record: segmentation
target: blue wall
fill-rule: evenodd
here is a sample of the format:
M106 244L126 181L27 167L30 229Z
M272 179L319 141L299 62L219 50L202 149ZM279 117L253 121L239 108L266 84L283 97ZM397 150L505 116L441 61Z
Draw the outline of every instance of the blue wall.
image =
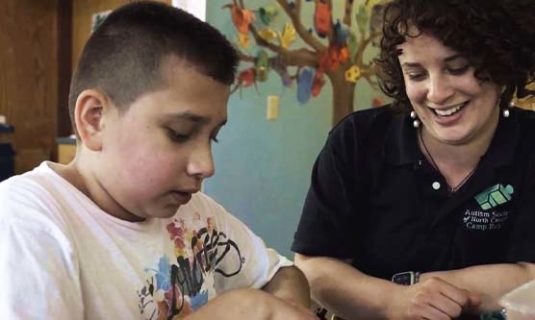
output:
M317 154L323 145L331 127L332 99L330 84L326 83L320 95L302 106L297 102L295 86L285 89L276 73L271 72L267 82L258 84L258 93L253 86L232 94L229 104L229 121L219 134L220 142L214 145L214 157L216 165L216 175L205 183L205 192L221 203L224 207L244 222L269 245L288 257L292 256L290 247L308 187L311 169ZM224 10L220 7L232 1L208 0L207 21L219 29L234 42L236 35L228 10ZM280 95L280 112L277 120L266 121L266 100L268 95ZM366 85L358 84L355 105L359 108L368 106L375 93ZM256 9L260 6L275 1L245 0L248 8ZM312 2L303 2L303 6L311 20L313 7ZM281 12L273 24L280 26L287 20L286 16ZM244 64L242 68L250 67L250 64Z

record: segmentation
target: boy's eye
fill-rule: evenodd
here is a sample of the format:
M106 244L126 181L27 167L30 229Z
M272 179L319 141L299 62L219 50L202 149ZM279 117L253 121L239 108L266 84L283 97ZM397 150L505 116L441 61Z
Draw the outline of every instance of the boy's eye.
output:
M191 137L193 133L181 133L174 130L170 128L165 128L167 129L167 133L170 139L175 142L179 143L183 143L188 141ZM209 139L217 144L220 140L216 137L218 136L214 136Z
M177 132L175 130L168 128L167 127L167 132L170 139L175 142L181 143L185 142L190 138L190 134L185 134Z

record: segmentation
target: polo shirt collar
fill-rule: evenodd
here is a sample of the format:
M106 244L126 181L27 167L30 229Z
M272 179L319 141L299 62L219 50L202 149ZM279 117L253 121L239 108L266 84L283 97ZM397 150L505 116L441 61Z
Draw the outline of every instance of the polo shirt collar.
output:
M389 126L383 150L383 154L385 162L393 165L404 165L417 163L421 158L421 152L419 149L417 139L417 131L412 124L412 120L407 112L395 115L390 126ZM485 157L488 163L496 167L507 165L511 163L513 159L515 149L519 139L519 113L514 108L510 110L510 115L507 119L500 115L498 126Z
M487 162L495 167L505 166L513 162L514 153L520 139L519 134L520 130L519 113L514 107L510 111L510 116L506 118L500 115L498 126L485 157Z
M386 163L394 165L403 165L412 164L418 161L420 153L417 142L417 130L412 125L412 120L407 112L400 114L396 114L392 120L391 124L388 129L383 150L384 159Z

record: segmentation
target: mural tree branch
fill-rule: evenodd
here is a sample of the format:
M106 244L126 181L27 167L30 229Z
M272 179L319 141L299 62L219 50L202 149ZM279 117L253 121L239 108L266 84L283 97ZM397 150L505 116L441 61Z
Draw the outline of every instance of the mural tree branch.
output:
M306 103L310 98L319 95L327 78L332 88L333 125L352 111L356 84L359 80L365 80L373 87L378 87L375 78L375 70L373 64L365 61L364 54L368 47L377 41L380 34L382 8L384 0L364 0L353 15L355 0L345 0L342 14L335 21L332 0L309 0L304 3L300 0L276 0L279 6L272 5L268 7L250 8L246 6L247 0L231 0L233 2L222 7L230 10L232 21L238 33L238 47L247 49L253 39L259 51L255 56L240 51L240 59L253 65L240 72L234 90L253 85L266 80L268 72L275 71L281 78L284 86L290 86L293 82L297 82L297 97L300 103ZM271 19L281 10L288 19L281 32L274 32L270 26ZM309 28L303 24L303 5L314 5L313 27ZM289 74L288 67L297 67L294 75ZM295 48L297 36L301 39L299 48Z

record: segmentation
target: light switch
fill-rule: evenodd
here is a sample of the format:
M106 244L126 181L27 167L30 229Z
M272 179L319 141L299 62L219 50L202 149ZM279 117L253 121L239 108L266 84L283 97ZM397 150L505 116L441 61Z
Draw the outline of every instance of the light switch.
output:
M267 120L274 120L278 118L279 114L279 96L267 96L267 110L266 114Z

